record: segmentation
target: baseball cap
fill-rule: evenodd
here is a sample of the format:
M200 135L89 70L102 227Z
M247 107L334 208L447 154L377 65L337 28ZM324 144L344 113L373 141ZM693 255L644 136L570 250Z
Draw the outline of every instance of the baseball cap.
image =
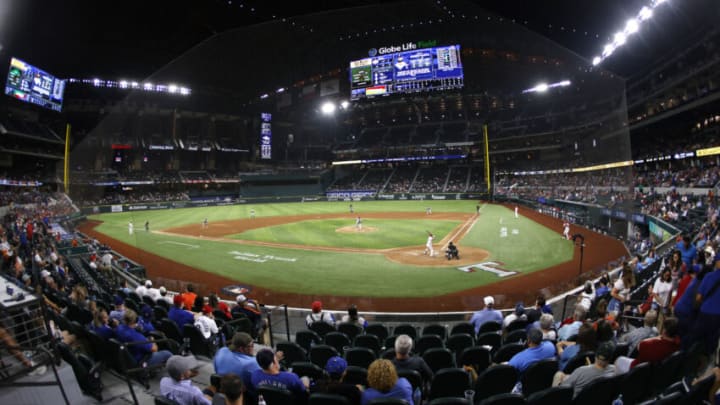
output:
M525 313L525 309L523 304L521 303L517 303L515 309L515 314L519 316L524 314Z
M40 273L41 278L45 278L51 275L51 273L47 270L43 269Z
M340 377L347 367L347 363L346 360L339 356L335 356L328 359L325 367L325 371L330 375L336 377Z
M249 346L253 341L252 337L248 333L244 332L236 332L233 336L229 348L234 351L240 348Z
M207 305L207 304L203 306L202 311L203 313L208 314L213 312L213 308L209 305Z
M22 281L25 282L26 282L31 279L31 276L28 274L26 273L22 275Z
M313 312L320 312L322 309L322 302L320 301L314 301L311 306Z
M120 305L124 304L124 300L123 297L119 296L115 296L114 301L114 305Z
M236 302L241 303L247 300L247 298L242 294L238 294L236 298Z
M167 291L166 287L162 286L159 288L159 292L162 294L165 294Z
M615 346L612 342L607 341L600 344L596 351L596 357L604 361L610 361L614 355Z
M145 283L145 287L152 287L152 281L150 280L146 280Z
M494 304L494 298L491 296L488 296L484 297L484 303L485 305L489 305Z
M183 373L188 370L192 370L198 368L199 364L196 359L192 356L188 356L172 355L168 360L166 364L167 369L168 373L172 378L179 381Z
M174 296L173 301L174 305L182 305L183 301L183 297L179 294Z
M263 369L267 369L271 365L272 365L275 359L275 354L272 350L268 349L261 349L256 355L256 360L259 366Z

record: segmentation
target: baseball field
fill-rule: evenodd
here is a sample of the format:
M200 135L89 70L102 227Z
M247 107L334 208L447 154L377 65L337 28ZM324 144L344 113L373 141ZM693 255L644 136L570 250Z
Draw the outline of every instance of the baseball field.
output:
M311 300L320 297L341 307L347 302L362 302L366 309L411 311L475 309L478 305L477 297L489 292L509 300L522 299L537 294L539 290L578 275L578 250L572 241L561 238L562 222L524 208L517 219L510 207L466 201L423 201L353 202L352 214L348 202L321 202L257 204L116 213L91 216L81 229L144 265L150 278L174 279L198 283L216 291L231 284L248 286L265 303L307 306ZM626 254L623 245L612 239L583 230L586 238L585 263L589 270ZM460 260L446 260L443 251L451 240L459 247ZM434 235L435 257L424 254L428 231ZM355 225L359 216L363 227Z

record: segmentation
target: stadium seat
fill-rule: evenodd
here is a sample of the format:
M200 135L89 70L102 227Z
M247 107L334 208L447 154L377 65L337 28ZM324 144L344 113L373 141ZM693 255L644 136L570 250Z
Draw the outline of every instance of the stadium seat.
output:
M282 351L284 355L283 362L286 366L286 367L296 362L307 361L307 352L301 346L294 342L281 342L276 345L276 351Z
M709 395L710 391L713 386L715 382L715 375L711 374L704 378L694 383L690 389L685 399L685 403L691 405L698 405L703 403L703 401L706 401Z
M352 342L355 337L363 333L362 327L356 323L350 322L342 322L337 325L338 332L344 333Z
M354 347L345 351L344 355L348 365L352 365L361 367L368 368L371 363L377 358L375 353L370 349L363 347Z
M269 386L261 386L257 388L258 395L262 395L264 400L267 405L295 405L295 398L293 394L288 390Z
M158 326L158 330L164 333L166 337L175 340L179 344L183 344L183 336L181 330L176 323L168 318L162 318Z
M397 372L399 377L405 378L410 382L412 386L414 391L419 388L422 392L426 384L418 370L400 369Z
M295 362L291 364L291 368L293 373L301 377L306 376L313 381L317 381L323 378L324 374L324 369L308 361L302 362Z
M446 368L450 368L455 367L455 358L453 354L448 349L436 347L437 348L431 348L425 351L425 352L422 356L423 359L431 369L434 372Z
M623 375L619 375L614 377L603 377L595 379L582 389L573 400L573 404L582 405L591 404L610 404L619 394L619 382Z
M441 339L445 340L447 336L447 329L444 325L436 324L432 324L425 326L422 330L421 336L428 335L438 335Z
M351 405L348 399L342 395L325 393L318 393L320 392L311 394L308 400L308 405Z
M674 392L667 395L662 395L647 401L642 402L640 405L680 405L691 404L691 402L687 402L687 400L682 393L678 392Z
M501 346L495 353L493 357L494 363L498 364L503 363L508 361L516 354L525 349L525 345L520 343L509 343Z
M322 338L318 334L313 331L309 330L301 330L296 332L295 337L295 342L303 348L308 353L311 347L322 342Z
M472 335L466 334L453 334L447 338L445 343L445 347L455 354L456 358L456 364L461 365L460 358L462 353L464 349L473 346L474 342Z
M205 339L201 332L193 325L187 324L183 326L183 334L185 338L189 339L190 351L196 356L200 356L212 359L217 349L217 347L212 340Z
M488 368L491 362L490 350L484 347L476 346L472 346L464 349L461 353L457 365L460 366L464 366L468 365L473 367L478 374L482 372Z
M457 368L444 368L436 372L430 385L429 399L432 399L444 397L464 397L464 392L471 388L471 380L470 376L465 370Z
M362 367L349 365L346 369L345 377L342 379L346 383L367 386L367 369Z
M635 366L626 373L620 381L619 386L620 394L622 394L625 401L629 403L637 403L646 398L650 393L652 388L651 384L653 372L652 369L653 365L649 363L643 363Z
M554 359L545 359L535 362L526 369L521 378L523 395L527 397L534 393L545 389L551 387L554 375L558 370L558 361Z
M450 335L466 333L474 337L476 335L475 333L474 326L468 322L460 322L462 323L455 324L451 329Z
M577 368L585 365L592 364L595 360L595 353L592 351L588 351L584 352L578 353L569 360L562 371L566 374L570 374Z
M335 356L339 356L338 352L334 347L327 345L323 344L319 344L312 347L311 348L308 355L311 362L317 365L322 368L324 368L326 364L328 359Z
M375 335L370 335L366 334L364 335L360 335L356 336L352 346L357 347L362 347L367 348L373 351L377 355L381 351L381 347L380 342Z
M685 352L677 351L666 358L653 368L653 375L652 379L654 388L654 393L660 393L664 389L682 377L680 374L683 371L682 366L685 356Z
M491 347L491 351L493 352L500 348L501 344L502 346L501 339L502 339L501 335L496 332L486 332L478 335L476 342L476 346L487 346Z
M324 343L333 347L341 354L344 353L345 349L351 347L351 341L348 336L341 332L333 331L328 333L324 335Z
M405 400L394 398L377 398L368 402L367 405L407 405L407 402Z
M428 349L435 348L444 348L444 344L443 340L440 336L436 335L423 335L418 338L415 342L414 352L422 356Z
M393 335L397 336L403 334L410 336L414 341L417 337L417 331L416 327L410 324L400 324L393 329Z
M523 342L527 339L527 334L524 329L518 330L509 331L503 338L503 344Z
M336 329L331 325L325 322L314 322L308 326L308 330L309 329L315 332L320 336L323 337L328 333L336 331Z
M566 404L571 403L573 397L574 391L572 387L564 387L559 386L555 387L551 387L534 393L527 397L527 401L529 405L539 405L562 404Z
M496 332L501 330L503 325L499 322L491 321L489 321L484 323L480 326L478 333L478 336L483 333L490 332Z
M509 333L513 331L520 330L525 330L527 326L527 320L523 319L516 319L509 324L505 330L506 333Z
M515 368L506 364L498 364L490 367L483 372L479 374L474 386L475 394L475 401L478 402L493 395L510 392L518 380L518 374Z
M163 396L158 395L153 397L154 399L154 404L157 405L180 405L179 403L173 400L167 398Z
M521 405L526 404L526 400L523 396L519 394L509 393L500 393L502 394L497 394L483 400L480 404L483 405Z
M464 398L456 397L443 397L434 399L427 403L427 405L468 405L468 401Z
M370 323L365 329L365 334L368 334L377 336L379 341L382 342L390 335L388 329L385 325L378 323Z

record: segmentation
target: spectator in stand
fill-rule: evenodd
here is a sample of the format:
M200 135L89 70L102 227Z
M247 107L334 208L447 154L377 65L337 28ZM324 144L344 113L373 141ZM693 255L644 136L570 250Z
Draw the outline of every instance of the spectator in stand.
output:
M610 293L612 298L608 305L608 312L613 315L616 319L623 310L624 303L630 298L630 293L635 286L636 285L635 276L632 269L628 263L624 263L621 275L621 277L616 280Z
M699 303L699 312L695 321L691 332L689 341L693 341L703 342L705 353L709 355L715 353L720 335L720 255L715 257L715 265L713 270L707 273L700 284L695 297L695 301L696 307Z
M608 274L604 273L600 278L598 282L598 286L596 290L595 289L596 298L601 298L607 294L611 291L609 286L610 284L610 278Z
M166 287L162 286L158 289L159 294L159 298L155 300L157 301L156 302L159 300L163 300L167 302L168 304L172 305L173 303L173 299L167 295L167 291Z
M517 370L519 375L522 375L527 368L538 361L549 358L554 358L556 355L556 350L554 345L548 341L543 341L542 336L542 332L538 329L531 328L527 333L527 348L524 350L514 355L507 364L511 365Z
M644 315L643 326L635 329L626 333L619 338L619 341L623 343L628 343L628 353L632 353L641 341L659 335L656 327L658 316L658 311L650 310Z
M220 332L215 321L212 313L212 309L209 305L205 305L202 309L201 313L195 318L194 326L201 332L203 336L206 340L209 340Z
M671 304L673 308L684 294L691 282L697 275L702 269L702 265L698 264L694 264L694 265L690 267L683 277L679 281L677 290Z
M148 365L154 365L166 362L173 354L166 350L158 350L158 346L137 331L137 315L132 309L126 309L123 321L116 329L116 334L118 341L126 343L134 343L128 346L128 350L138 364L147 361ZM144 342L146 343L136 344L139 342Z
M638 354L636 358L632 358L624 356L620 356L615 363L617 373L625 373L638 364L647 362L654 363L658 363L673 353L680 349L680 341L677 334L678 330L678 320L673 317L669 317L664 320L661 336L650 338L641 341L638 345Z
M307 402L309 382L307 376L302 379L295 374L288 372L280 371L280 367L279 362L282 357L282 352L275 353L269 349L261 349L256 356L256 360L261 369L253 372L251 376L252 385L256 391L264 386L283 389L290 391L295 396L295 403L302 404Z
M182 295L176 295L173 300L173 305L168 312L168 318L176 323L181 332L185 324L194 324L194 317L193 313L184 309L184 301Z
M251 374L260 368L254 356L254 342L251 336L244 332L237 332L233 336L229 346L221 348L214 356L213 362L215 373L221 375L232 373L240 376L247 390L248 400L257 398L257 395L251 383Z
M109 317L117 322L121 322L124 316L126 309L124 305L124 299L117 295L114 299L114 309L110 312Z
M114 328L116 325L117 320L113 320L114 324L110 323L111 319L105 309L100 308L95 312L92 325L90 329L96 333L100 336L105 339L109 339L114 337L115 333Z
M561 341L566 341L573 336L577 335L580 327L585 319L586 313L583 307L579 305L576 305L573 315L572 322L561 327L558 331L558 339Z
M148 288L153 286L151 280L146 280L144 284L140 285L135 289L135 293L141 298L144 296L148 295Z
M197 297L193 284L187 284L185 291L181 295L183 299L184 307L187 311L192 311L193 306Z
M510 324L516 320L527 320L527 317L525 313L525 309L523 303L516 303L515 311L509 314L504 318L503 323L503 329L507 328Z
M367 379L368 383L367 387L362 395L362 405L366 405L373 400L379 398L397 398L405 401L410 405L414 405L412 386L408 380L404 378L398 378L397 372L391 361L384 359L379 359L372 362L369 367Z
M335 320L332 314L328 312L323 311L321 301L314 301L311 306L312 313L306 316L306 324L309 328L309 326L316 322L324 322L332 326L336 325L335 324Z
M208 303L213 310L219 310L223 312L228 319L232 319L232 314L228 305L224 302L220 301L217 295L213 291L208 297Z
M557 333L554 327L554 318L552 314L542 314L539 321L538 326L543 334L543 340L554 342L557 340Z
M689 235L685 235L680 242L676 245L676 248L680 253L682 260L686 268L692 266L695 259L697 255L697 250L695 246L691 241L691 237Z
M585 282L583 291L578 297L578 303L586 312L589 312L596 295L595 292L594 286L592 281L589 280Z
M196 359L192 356L186 356L172 355L167 361L166 367L168 372L169 377L163 377L160 382L160 392L162 396L173 401L179 405L211 405L211 399L205 395L198 387L192 385L191 379L199 374L197 370L200 366Z
M327 377L319 381L314 385L310 387L310 392L313 393L319 392L340 395L346 398L351 405L360 405L361 401L361 392L358 386L348 383L344 383L343 379L346 373L347 363L342 357L336 356L329 358L324 368Z
M652 298L652 308L667 314L667 308L670 302L673 289L673 285L671 277L671 273L670 269L666 267L661 274L656 280L653 286L649 290L649 294Z
M556 349L559 356L559 370L564 370L566 365L573 357L579 353L594 351L597 345L597 334L591 323L585 322L580 327L575 341L561 341L556 344Z
M348 314L343 316L341 319L341 322L345 323L347 322L354 323L358 325L364 329L367 327L368 323L364 318L358 315L358 311L356 305L351 305L348 309Z
M413 341L410 336L403 334L398 336L395 340L394 349L395 347L395 358L391 360L397 370L409 370L418 371L423 379L424 382L428 383L432 380L433 372L421 356L412 356L411 352L413 345Z
M246 387L241 378L233 373L222 376L219 389L217 397L213 397L212 405L243 405L243 392L245 391Z
M147 336L151 332L155 331L153 324L153 317L154 315L153 310L148 304L144 304L141 309L140 316L138 319L138 326L137 330L141 333Z
M503 319L502 315L500 311L494 309L494 298L491 296L485 296L484 299L485 309L476 312L471 316L470 322L475 328L475 333L477 334L481 326L485 323L491 321L501 323L502 325Z
M262 338L264 329L266 328L265 322L262 317L262 314L256 302L247 298L244 294L239 294L236 298L237 305L231 309L234 318L239 315L244 315L252 322L253 330L253 336L257 338Z
M599 346L595 354L595 363L579 367L573 371L570 375L566 375L559 372L559 377L553 382L553 386L559 385L565 387L572 387L574 391L574 398L581 392L583 388L596 379L604 377L612 377L615 373L615 366L610 363L616 346L610 342L605 342Z
M666 267L670 268L673 286L677 286L679 278L682 277L691 266L686 265L683 260L681 254L680 250L674 250L671 255Z
M158 289L153 287L152 281L150 280L146 280L145 284L146 290L147 288L146 295L146 296L150 297L153 301L157 301L158 298L160 298L160 293Z

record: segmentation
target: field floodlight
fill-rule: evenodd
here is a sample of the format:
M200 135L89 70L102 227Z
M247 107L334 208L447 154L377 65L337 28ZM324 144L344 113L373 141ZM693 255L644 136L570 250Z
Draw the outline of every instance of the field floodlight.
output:
M335 112L336 108L335 104L331 102L325 102L321 107L321 112L326 115L331 115Z

